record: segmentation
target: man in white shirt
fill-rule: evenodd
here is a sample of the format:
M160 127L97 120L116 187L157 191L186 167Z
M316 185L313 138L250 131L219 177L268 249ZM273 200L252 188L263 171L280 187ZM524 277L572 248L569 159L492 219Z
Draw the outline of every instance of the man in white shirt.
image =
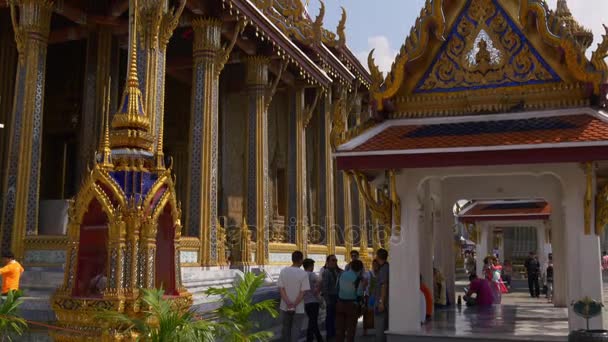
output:
M301 267L304 259L303 253L299 251L292 252L292 266L284 268L280 273L278 281L278 285L281 297L280 309L282 325L282 337L281 341L290 342L297 342L299 337L302 326L305 317L305 308L303 300L305 291L310 290L309 276Z

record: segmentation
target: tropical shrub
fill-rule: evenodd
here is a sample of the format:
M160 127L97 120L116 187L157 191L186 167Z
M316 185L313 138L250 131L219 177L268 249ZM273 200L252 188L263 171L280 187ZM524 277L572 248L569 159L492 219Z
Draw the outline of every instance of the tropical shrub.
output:
M257 275L247 272L237 280L232 288L211 288L206 291L206 295L213 295L222 297L223 304L216 312L219 318L217 335L222 341L231 342L268 341L273 337L272 332L266 331L258 331L258 323L252 319L251 315L255 312L262 313L268 313L274 318L278 317L277 304L275 300L266 300L255 303L253 301L254 294L262 285L264 281L264 274Z
M0 334L1 338L0 341L12 341L11 336L21 336L27 327L26 321L22 318L18 316L18 309L22 302L22 293L19 291L10 290L5 299L0 299Z
M141 289L143 305L143 315L140 317L131 317L123 313L119 313L108 311L101 314L100 318L113 323L123 325L125 332L135 332L138 336L138 340L142 341L159 342L170 342L211 341L215 341L214 334L216 323L198 319L192 311L181 312L173 307L170 301L163 298L164 290L160 289Z

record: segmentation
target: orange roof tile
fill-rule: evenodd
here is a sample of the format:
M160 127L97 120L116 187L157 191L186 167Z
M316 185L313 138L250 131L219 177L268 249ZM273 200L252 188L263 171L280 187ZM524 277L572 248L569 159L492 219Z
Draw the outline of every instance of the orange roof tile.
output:
M417 125L402 125L390 126L348 152L370 152L375 151L450 148L484 147L518 145L527 145L559 143L590 142L608 141L608 124L596 117L585 114L506 120L486 121Z

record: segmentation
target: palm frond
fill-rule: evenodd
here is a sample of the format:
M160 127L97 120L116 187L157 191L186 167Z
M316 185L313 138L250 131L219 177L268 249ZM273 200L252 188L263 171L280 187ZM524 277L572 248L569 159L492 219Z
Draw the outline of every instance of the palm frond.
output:
M4 336L11 342L11 336L21 336L27 327L27 322L18 315L18 309L22 302L20 298L23 294L19 291L10 290L7 294L6 299L2 300L0 307L0 336Z

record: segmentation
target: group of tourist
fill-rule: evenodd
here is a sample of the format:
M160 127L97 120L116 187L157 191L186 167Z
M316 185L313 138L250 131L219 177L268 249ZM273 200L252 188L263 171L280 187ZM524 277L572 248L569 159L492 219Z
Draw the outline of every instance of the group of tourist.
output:
M326 310L325 324L326 338L338 341L354 341L358 319L363 316L364 334L370 329L375 329L376 341L385 341L384 333L388 326L388 311L389 275L388 252L381 248L376 253L371 270L366 271L357 251L351 251L351 262L342 270L335 255L329 255L319 274L314 273L314 259L305 259L301 251L292 252L292 265L283 269L279 275L278 284L281 298L280 309L282 328L282 341L290 342L299 340L304 317L308 316L307 341L323 341L318 322L320 308L324 305Z
M497 259L494 255L484 258L483 278L479 278L474 272L469 275L470 284L466 291L464 299L468 306L490 306L494 304L501 304L501 294L508 293L511 283L513 268L511 262L505 261L504 267ZM554 277L552 253L548 254L548 260L546 265L542 266L535 252L530 252L529 256L525 261L524 265L527 277L530 296L534 298L540 298L540 280L542 276L545 287L545 291L548 302L552 302L553 296L553 281Z

